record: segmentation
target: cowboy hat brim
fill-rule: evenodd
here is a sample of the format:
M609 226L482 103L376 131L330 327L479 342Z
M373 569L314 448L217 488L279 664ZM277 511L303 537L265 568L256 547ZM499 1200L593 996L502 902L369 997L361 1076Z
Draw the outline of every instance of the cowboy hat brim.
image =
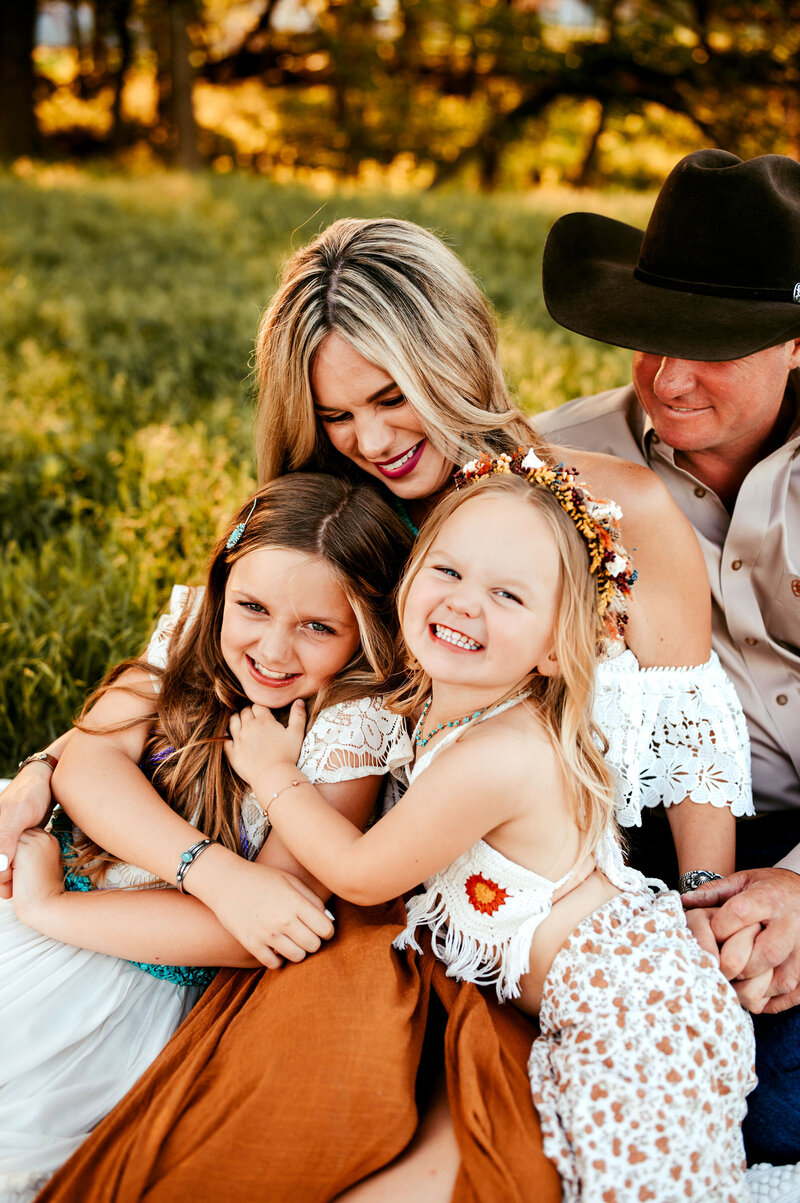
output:
M645 232L602 215L581 212L564 215L555 222L545 244L542 273L545 304L553 320L568 329L602 342L661 356L715 362L737 359L800 336L800 305L790 302L731 298L674 289L643 282L634 276Z

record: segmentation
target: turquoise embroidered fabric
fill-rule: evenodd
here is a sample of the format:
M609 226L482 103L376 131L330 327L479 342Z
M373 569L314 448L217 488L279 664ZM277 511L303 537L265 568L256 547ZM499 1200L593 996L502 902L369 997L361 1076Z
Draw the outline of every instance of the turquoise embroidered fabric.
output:
M59 841L64 867L64 884L67 891L87 892L95 888L87 876L72 872L67 865L74 852L72 841L72 822L61 808L57 806L51 822L51 830ZM217 968L178 966L142 963L131 960L131 964L157 978L168 980L179 985L207 987L217 973Z

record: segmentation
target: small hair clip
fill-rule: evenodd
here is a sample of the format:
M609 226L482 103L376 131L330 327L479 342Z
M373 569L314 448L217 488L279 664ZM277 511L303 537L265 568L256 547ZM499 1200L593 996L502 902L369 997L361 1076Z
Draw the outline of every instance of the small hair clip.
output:
M244 521L238 524L234 529L228 539L225 546L226 550L231 550L236 546L242 537L249 521L256 507L258 498L253 501L251 509Z

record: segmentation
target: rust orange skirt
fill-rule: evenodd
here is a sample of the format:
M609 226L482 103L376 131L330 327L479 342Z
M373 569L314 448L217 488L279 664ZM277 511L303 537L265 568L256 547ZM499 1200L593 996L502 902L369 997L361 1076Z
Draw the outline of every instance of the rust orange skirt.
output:
M453 1203L557 1203L561 1198L558 1175L544 1154L525 1067L536 1027L511 1006L502 1007L475 988L448 980L434 956L394 952L390 942L405 924L405 908L401 902L363 909L337 903L337 936L318 954L278 972L223 970L151 1068L37 1197L37 1203L165 1203L186 1197L194 1203L254 1203L325 1203L395 1158L411 1140L417 1125L415 1087L432 986L446 1009L445 1056L449 1095L462 1161Z

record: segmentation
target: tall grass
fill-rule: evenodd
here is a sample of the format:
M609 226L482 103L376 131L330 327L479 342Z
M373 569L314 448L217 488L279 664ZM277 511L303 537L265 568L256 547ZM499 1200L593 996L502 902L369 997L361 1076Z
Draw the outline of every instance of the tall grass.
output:
M0 384L2 395L0 502L3 566L0 576L0 775L66 727L88 690L112 663L139 650L174 581L199 581L214 532L254 484L251 438L251 350L258 317L276 287L280 265L293 250L339 216L397 215L434 228L466 260L498 311L507 373L519 402L532 412L626 380L630 356L571 335L552 324L542 304L539 277L542 244L552 219L569 208L589 208L643 223L650 198L553 192L489 199L457 193L414 196L338 194L323 199L311 191L252 178L159 174L128 178L49 168L23 178L0 174Z

